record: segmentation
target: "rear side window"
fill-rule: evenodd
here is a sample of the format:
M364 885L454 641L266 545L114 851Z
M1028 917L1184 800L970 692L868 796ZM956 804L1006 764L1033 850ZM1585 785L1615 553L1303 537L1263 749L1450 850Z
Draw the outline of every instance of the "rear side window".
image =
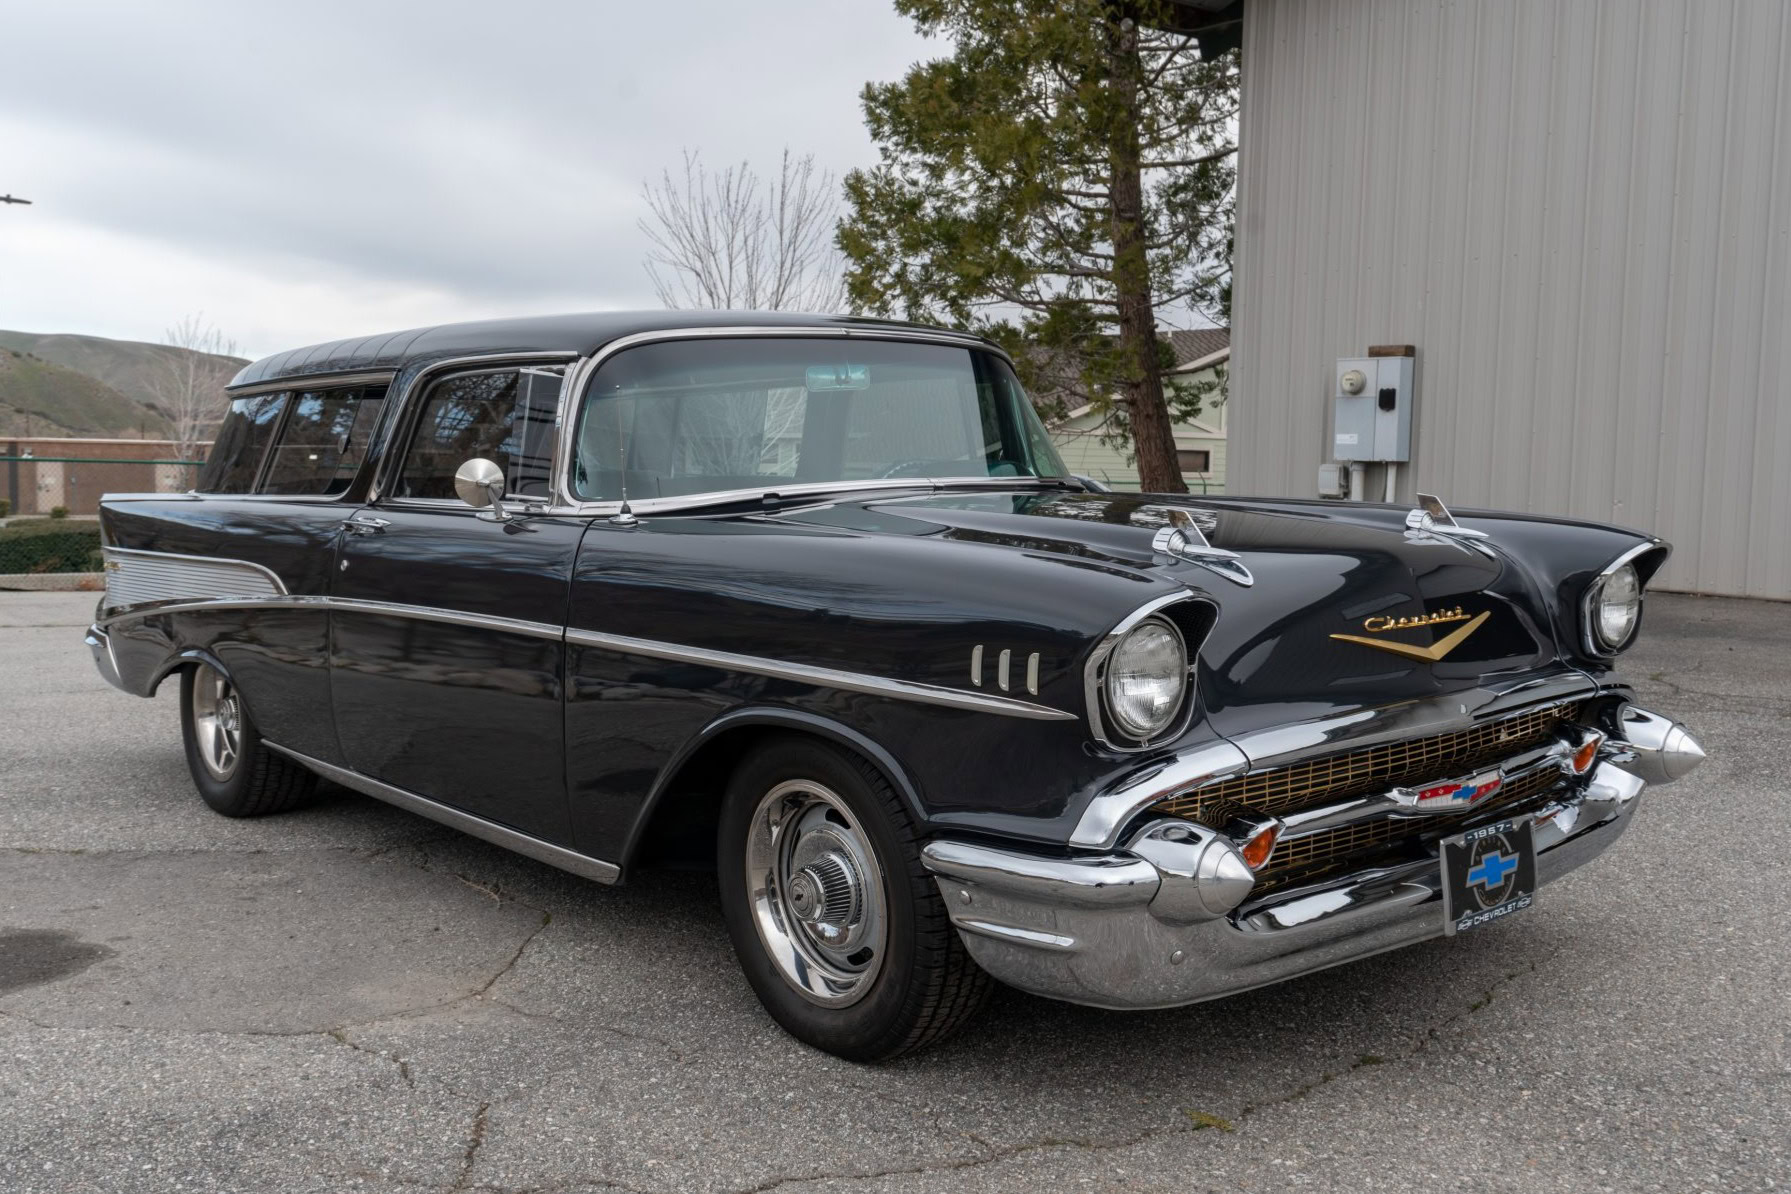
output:
M201 493L247 493L253 491L267 449L290 397L289 393L279 392L240 398L233 401L222 423L197 486Z
M273 494L302 495L333 495L345 492L362 462L383 404L384 385L341 389L296 392L290 399L291 408L279 432L260 492Z
M453 477L459 466L474 458L488 458L505 471L508 495L540 499L548 496L555 424L562 378L558 370L525 369L462 375L445 379L431 388L420 412L394 496L433 499L456 499Z

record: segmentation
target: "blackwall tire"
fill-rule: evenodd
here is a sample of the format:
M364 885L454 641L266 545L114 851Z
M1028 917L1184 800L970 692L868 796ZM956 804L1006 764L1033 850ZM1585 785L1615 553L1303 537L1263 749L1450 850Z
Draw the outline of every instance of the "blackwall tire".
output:
M287 757L267 749L230 681L209 665L202 663L182 670L180 688L183 737L187 762L198 792L212 810L229 817L256 817L290 810L309 800L315 792L318 777Z
M773 1019L798 1040L848 1060L874 1063L930 1046L963 1026L985 1002L992 982L970 959L949 919L935 882L920 863L920 843L904 804L879 771L859 757L814 740L791 737L772 740L743 759L731 777L718 834L718 869L724 914L735 951L748 981Z

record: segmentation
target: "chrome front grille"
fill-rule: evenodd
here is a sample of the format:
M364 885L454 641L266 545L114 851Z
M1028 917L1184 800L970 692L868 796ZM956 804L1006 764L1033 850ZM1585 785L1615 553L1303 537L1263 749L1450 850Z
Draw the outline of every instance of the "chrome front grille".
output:
M1460 731L1390 743L1225 780L1159 801L1152 811L1220 826L1244 810L1278 816L1398 787L1416 787L1473 773L1549 742L1563 725L1576 721L1584 710L1582 702L1570 702L1535 709ZM1385 816L1324 830L1280 843L1258 877L1258 891L1365 863L1416 836L1444 833L1470 816L1527 801L1561 782L1559 771L1549 767L1507 784L1485 802L1461 813L1410 818Z
M1372 862L1399 844L1418 835L1446 836L1467 818L1489 811L1521 805L1562 782L1564 775L1554 768L1545 768L1504 786L1484 803L1462 813L1411 818L1380 817L1280 842L1258 879L1257 892L1311 879Z

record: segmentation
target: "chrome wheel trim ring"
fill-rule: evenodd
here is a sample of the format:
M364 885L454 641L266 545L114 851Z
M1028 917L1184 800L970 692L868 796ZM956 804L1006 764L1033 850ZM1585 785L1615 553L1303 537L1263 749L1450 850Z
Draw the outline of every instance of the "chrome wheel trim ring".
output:
M866 997L881 969L888 946L887 883L869 839L844 801L834 791L813 780L784 781L766 792L752 812L745 847L745 875L750 908L762 944L784 981L808 1002L831 1008L847 1007Z
M214 779L224 783L232 778L240 761L243 717L240 699L227 678L207 664L199 664L194 671L191 706L193 727L200 761Z

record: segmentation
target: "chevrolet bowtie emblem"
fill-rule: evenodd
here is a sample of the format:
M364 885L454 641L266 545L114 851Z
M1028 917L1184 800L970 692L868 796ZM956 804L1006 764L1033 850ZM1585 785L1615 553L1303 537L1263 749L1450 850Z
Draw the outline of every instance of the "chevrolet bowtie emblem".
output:
M1480 627L1491 614L1489 610L1481 613L1466 624L1443 638L1426 647L1386 640L1352 635L1334 634L1330 636L1334 639L1363 645L1425 662L1437 662L1443 659Z

